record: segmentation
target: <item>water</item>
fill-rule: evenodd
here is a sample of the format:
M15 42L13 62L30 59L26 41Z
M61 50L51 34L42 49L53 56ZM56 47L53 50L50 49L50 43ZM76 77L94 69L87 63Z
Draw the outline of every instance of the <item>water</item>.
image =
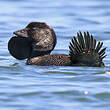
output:
M60 110L94 110L110 110L110 60L109 62L110 56L110 46L109 44L110 40L109 35L110 37L110 0L0 0L0 110ZM68 54L68 46L71 38L75 35L77 31L81 30L82 32L87 30L94 35L97 40L104 42L104 47L108 47L106 52L108 56L104 60L106 66L105 68L87 67L58 67L54 66L44 67L40 67L28 65L29 66L25 65L25 60L21 61L14 59L9 53L7 49L7 43L11 36L13 36L12 32L18 29L25 27L30 21L41 21L45 22L53 27L56 33L57 37L57 44L54 51L51 53L64 53Z

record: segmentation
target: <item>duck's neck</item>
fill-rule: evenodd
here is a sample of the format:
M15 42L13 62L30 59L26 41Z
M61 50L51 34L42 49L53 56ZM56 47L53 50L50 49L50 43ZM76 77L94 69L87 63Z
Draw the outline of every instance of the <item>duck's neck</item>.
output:
M32 51L30 57L31 58L37 57L40 56L49 55L51 53L49 52L36 51Z

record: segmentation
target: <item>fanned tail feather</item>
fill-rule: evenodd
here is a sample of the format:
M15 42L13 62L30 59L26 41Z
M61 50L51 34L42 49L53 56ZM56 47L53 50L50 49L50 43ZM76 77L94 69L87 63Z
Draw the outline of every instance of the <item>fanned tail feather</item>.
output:
M70 43L69 47L70 51L69 52L70 58L73 64L83 64L87 66L98 66L99 64L99 67L101 63L103 63L102 61L105 56L106 58L105 52L106 48L101 49L103 45L103 42L98 42L96 45L96 38L95 40L93 36L88 33L90 32L84 32L84 34L80 33L82 32L77 32L77 37L73 37Z

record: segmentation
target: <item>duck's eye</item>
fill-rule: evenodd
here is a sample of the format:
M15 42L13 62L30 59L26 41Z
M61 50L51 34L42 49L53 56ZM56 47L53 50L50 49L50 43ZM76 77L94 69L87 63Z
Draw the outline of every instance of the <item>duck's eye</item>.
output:
M36 30L36 27L33 27L35 28L31 28L34 30Z

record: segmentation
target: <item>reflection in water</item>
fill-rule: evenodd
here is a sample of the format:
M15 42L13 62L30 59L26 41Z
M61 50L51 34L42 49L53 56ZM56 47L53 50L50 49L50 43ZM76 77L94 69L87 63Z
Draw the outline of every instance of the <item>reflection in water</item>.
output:
M0 106L1 110L24 110L22 109L29 110L56 110L60 109L65 110L74 110L72 109L79 110L80 107L83 110L93 110L91 109L98 110L96 109L105 110L109 110L110 100L110 74L109 51L110 45L109 47L110 26L109 22L110 18L109 14L110 12L110 0L91 0L93 1L87 0L55 0L56 1L48 0L0 0L0 74L1 72L0 79ZM13 58L9 53L7 49L7 43L9 38L13 36L12 32L18 29L21 29L27 25L30 21L43 21L52 26L57 34L57 44L55 50L51 53L63 53L68 54L68 45L72 37L77 34L75 33L80 30L83 31L88 31L94 35L96 39L104 42L104 47L108 47L107 51L107 56L104 61L107 67L103 68L89 67L54 67L56 66L42 67L25 65L26 60L20 61Z

